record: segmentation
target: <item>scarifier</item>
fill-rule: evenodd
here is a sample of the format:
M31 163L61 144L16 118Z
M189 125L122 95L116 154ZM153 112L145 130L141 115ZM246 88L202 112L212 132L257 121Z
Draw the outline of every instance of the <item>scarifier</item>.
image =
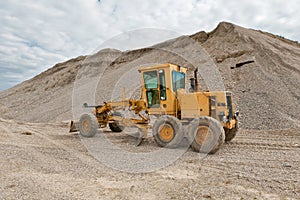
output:
M194 151L208 153L215 153L225 141L231 141L235 136L238 129L238 112L234 112L232 101L232 94L228 91L199 91L197 75L197 68L194 72L194 78L191 78L191 84L188 94L185 87L187 68L168 63L147 67L142 67L138 70L141 74L142 80L141 98L139 100L129 99L125 99L124 90L122 96L122 101L116 102L105 102L101 105L93 106L94 110L94 114L88 113L82 115L77 123L72 121L70 131L76 131L78 126L80 134L85 137L93 137L99 128L104 128L108 125L112 132L122 132L125 127L134 127L138 128L140 135L137 144L138 146L147 135L148 129L152 128L152 134L157 144L162 147L177 148L185 137ZM122 113L125 109L134 112L136 117L132 118L126 118ZM155 116L157 119L152 126L150 121L150 116ZM83 107L91 107L86 104Z

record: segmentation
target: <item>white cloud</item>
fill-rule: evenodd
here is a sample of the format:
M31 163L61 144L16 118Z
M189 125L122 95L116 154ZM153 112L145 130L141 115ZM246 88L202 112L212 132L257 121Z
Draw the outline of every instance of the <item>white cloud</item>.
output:
M69 58L91 53L103 42L120 33L142 28L153 28L166 29L185 34L191 34L203 30L210 31L221 21L229 21L239 25L271 32L291 39L300 41L299 4L297 0L291 0L287 2L282 0L247 1L234 0L230 1L224 0L151 0L147 1L133 0L101 0L99 4L98 0L38 0L21 0L0 1L0 4L0 90L4 89L33 76L56 64ZM153 41L159 41L158 37L164 34L153 37ZM159 39L167 39L166 35Z

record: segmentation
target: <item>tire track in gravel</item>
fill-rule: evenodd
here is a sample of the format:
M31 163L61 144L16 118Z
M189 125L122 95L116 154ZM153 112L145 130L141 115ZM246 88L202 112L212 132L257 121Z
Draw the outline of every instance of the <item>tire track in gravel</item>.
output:
M234 181L239 182L244 186L248 184L251 187L261 190L266 191L270 193L279 194L286 197L300 197L300 149L298 145L299 144L300 132L296 130L257 131L253 130L241 130L241 131L232 142L226 143L220 151L218 156L209 156L205 161L204 166L215 172L227 177L231 177Z
M70 154L70 156L73 156L77 158L83 163L86 165L87 165L92 168L99 167L99 162L97 161L87 153L80 152L61 143L56 140L50 138L50 136L35 129L36 130L32 131L34 134L48 142Z
M32 193L40 193L40 190L48 191L45 195L54 197L64 197L66 189L73 191L71 200L76 196L84 194L87 196L92 195L91 199L95 199L97 195L103 192L108 192L110 188L104 189L109 184L115 183L114 179L119 175L113 171L107 169L85 151L80 151L82 147L75 146L73 147L71 141L67 141L67 145L62 143L59 139L57 140L55 136L64 136L68 135L66 128L55 128L56 125L40 124L26 124L21 123L16 127L17 123L8 121L3 124L0 123L0 127L4 127L5 131L9 133L10 141L0 143L2 147L0 153L4 155L5 160L2 167L1 173L8 172L2 177L3 182L0 185L0 199L12 195L16 195L16 191L23 196L30 195L29 191ZM12 190L2 191L1 187L5 188L10 186L11 181L17 190ZM10 171L12 167L16 168L15 163L18 163L19 170L13 173ZM32 135L23 135L24 132L30 132ZM92 190L87 193L84 188ZM101 182L97 181L101 176ZM120 189L116 187L116 192ZM117 193L113 192L112 196Z
M64 132L63 135L66 135L67 129L57 128L55 124L42 124L18 123L22 125L15 128L15 122L11 121L6 121L5 125L9 128L2 126L9 134L12 130L19 133L19 135L13 134L9 135L14 137L14 141L16 140L20 140L19 136L23 132L29 132L33 134L27 137L36 136L40 138L45 141L40 145L33 144L13 143L8 142L5 144L9 145L26 146L26 151L28 151L30 155L36 155L37 159L44 160L51 160L52 158L45 155L40 150L49 148L55 150L61 150L73 157L78 159L85 165L92 169L98 169L103 168L102 164L91 156L89 154L87 151L79 151L62 143L54 139L50 138L57 133L53 133L53 128L57 131L61 132L62 131ZM47 126L54 127L47 130ZM51 144L50 146L45 144L45 142Z

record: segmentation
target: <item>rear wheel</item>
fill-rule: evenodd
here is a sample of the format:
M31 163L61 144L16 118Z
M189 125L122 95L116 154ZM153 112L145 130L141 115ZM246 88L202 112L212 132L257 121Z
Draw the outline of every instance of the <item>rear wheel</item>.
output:
M92 114L88 113L81 115L79 122L79 132L82 136L87 137L93 137L96 133L99 126L98 123L97 118Z
M123 131L125 127L121 125L120 125L119 121L114 121L113 123L109 123L109 128L110 128L112 132L121 132ZM114 116L118 116L122 117L122 114L118 112L114 112L113 115Z
M216 153L224 142L225 138L225 135L224 130L220 123L215 119L210 117L204 116L206 117L200 117L193 120L190 125L189 130L189 138L191 143L191 147L194 151L204 153L208 153L212 154Z
M184 136L183 134L183 130L181 122L176 118L174 116L164 115L157 119L153 126L153 136L157 144L162 147L176 148L181 142Z

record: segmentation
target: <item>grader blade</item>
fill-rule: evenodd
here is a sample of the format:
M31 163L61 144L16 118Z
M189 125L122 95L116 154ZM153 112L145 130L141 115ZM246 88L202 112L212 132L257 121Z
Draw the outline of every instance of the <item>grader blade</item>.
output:
M138 127L138 132L136 133L136 137L137 139L135 145L136 147L141 145L142 141L143 143L144 138L147 138L147 134L148 130L147 128L140 127L139 129Z

